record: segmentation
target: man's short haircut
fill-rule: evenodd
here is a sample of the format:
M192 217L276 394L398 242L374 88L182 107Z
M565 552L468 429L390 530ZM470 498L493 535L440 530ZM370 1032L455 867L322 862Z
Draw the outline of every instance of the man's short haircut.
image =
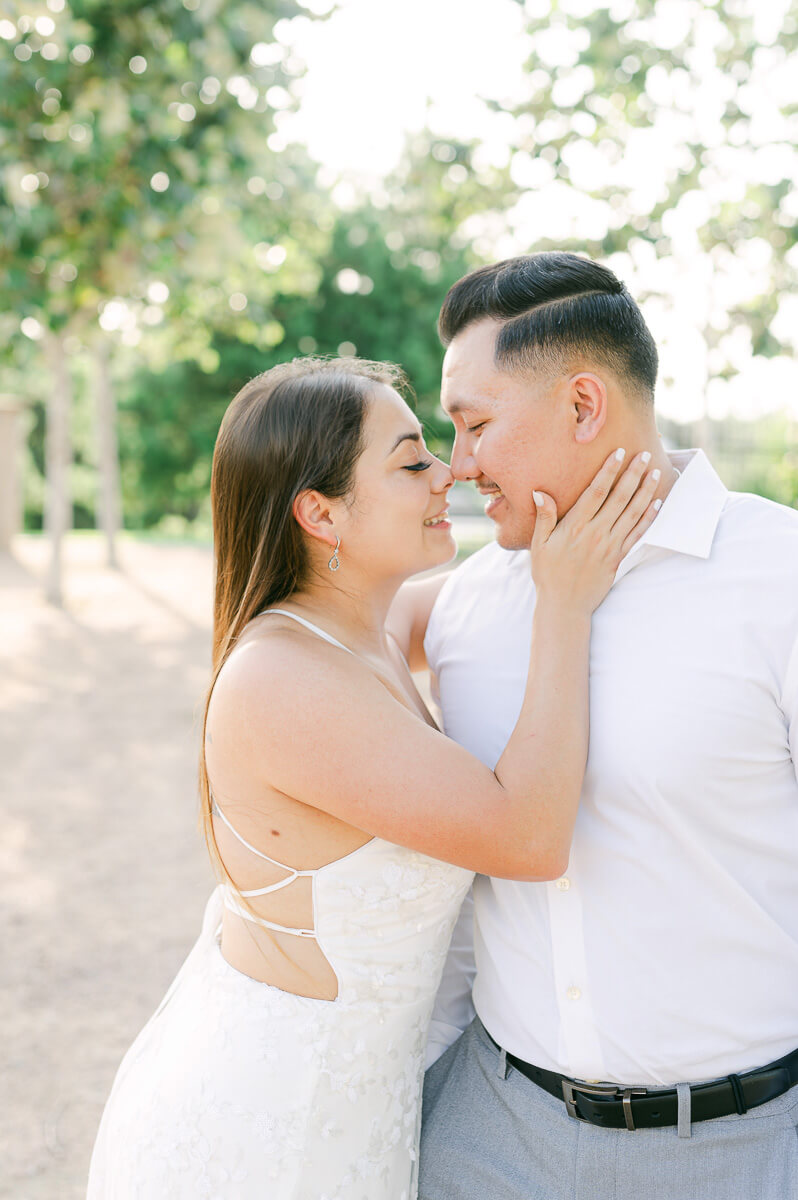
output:
M608 368L623 383L653 402L658 363L657 348L637 304L611 270L594 261L569 252L542 252L508 259L470 272L451 287L444 301L438 323L440 339L445 347L466 327L485 317L501 322L495 345L495 363L509 370L534 370L560 374L575 357L584 357Z

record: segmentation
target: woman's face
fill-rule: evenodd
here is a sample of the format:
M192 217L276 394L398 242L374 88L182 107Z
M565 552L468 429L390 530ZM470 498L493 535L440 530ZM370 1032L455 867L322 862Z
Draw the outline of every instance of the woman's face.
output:
M450 561L457 551L447 516L448 490L454 481L449 467L426 449L418 420L403 399L390 386L377 384L370 395L364 429L364 448L355 471L353 497L336 514L336 530L341 538L341 563L360 567L367 575L393 579L402 578Z

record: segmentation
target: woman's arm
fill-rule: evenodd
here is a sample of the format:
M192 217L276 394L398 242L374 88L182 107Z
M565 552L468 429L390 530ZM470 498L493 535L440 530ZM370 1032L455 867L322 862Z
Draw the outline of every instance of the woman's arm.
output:
M607 592L621 558L656 516L650 502L656 484L647 479L638 489L643 465L633 464L613 489L620 465L610 461L558 527L553 502L548 498L539 510L530 554L538 592L534 618L528 683L519 720L494 773L458 745L416 718L360 660L300 631L285 630L242 647L220 675L213 698L218 729L229 753L246 756L266 785L377 836L485 874L527 880L556 878L566 867L587 753L589 616Z

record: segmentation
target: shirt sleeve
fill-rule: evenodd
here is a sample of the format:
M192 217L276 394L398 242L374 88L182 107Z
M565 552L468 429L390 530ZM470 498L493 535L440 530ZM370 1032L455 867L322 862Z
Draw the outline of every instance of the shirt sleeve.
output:
M782 699L782 708L785 714L787 725L788 741L795 773L798 780L798 637L796 637L788 663Z
M464 899L450 945L433 1011L428 1037L426 1067L430 1067L457 1039L474 1018L475 1012L472 1000L472 989L476 970L475 966L473 940L473 888Z
M428 1037L426 1067L431 1066L457 1039L474 1018L475 1012L472 1001L472 987L476 971L475 966L473 940L473 895L470 889L464 900L454 930L433 1011ZM438 676L447 630L446 613L459 582L461 567L453 571L441 590L431 613L424 642L426 659L431 673L430 683L433 700L440 706Z

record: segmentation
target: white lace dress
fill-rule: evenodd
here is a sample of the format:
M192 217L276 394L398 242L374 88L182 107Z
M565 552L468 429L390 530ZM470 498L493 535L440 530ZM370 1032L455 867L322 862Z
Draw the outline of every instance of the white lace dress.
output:
M425 1040L432 1007L455 920L473 874L376 838L352 853L313 872L314 929L310 931L338 976L339 992L334 1002L296 996L241 974L222 958L219 941L223 902L236 903L220 886L210 898L201 934L161 1004L122 1061L102 1120L90 1168L89 1200L414 1200Z

